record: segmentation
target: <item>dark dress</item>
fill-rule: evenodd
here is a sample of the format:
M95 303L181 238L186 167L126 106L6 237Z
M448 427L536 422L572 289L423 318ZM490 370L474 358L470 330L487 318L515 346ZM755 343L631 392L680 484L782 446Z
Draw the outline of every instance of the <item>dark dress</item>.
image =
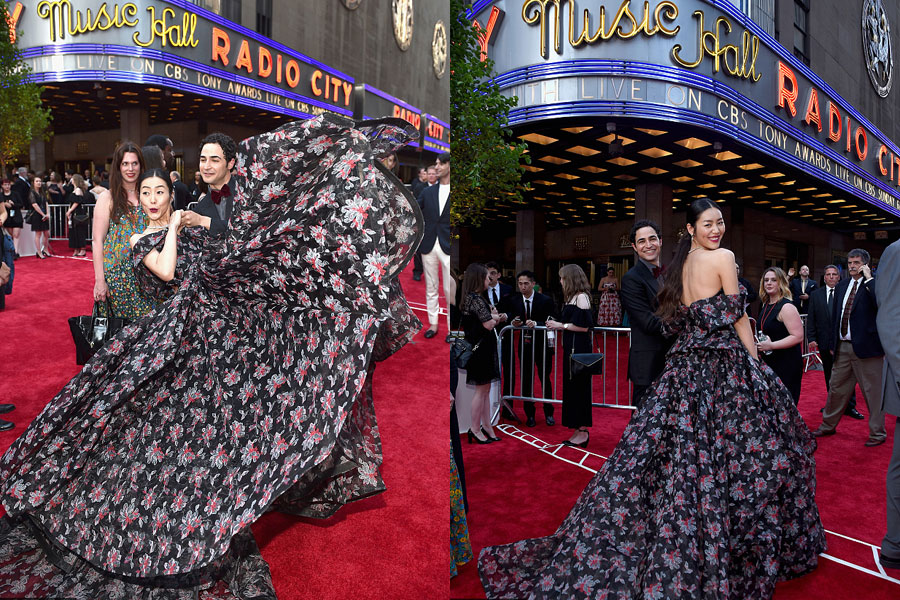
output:
M32 210L29 222L33 231L49 231L49 219L44 220L38 212L31 207L35 204L40 207L40 212L46 215L48 212L48 204L46 196L38 193L31 189L29 195L30 209Z
M0 194L0 203L13 202L13 207L7 209L8 213L8 217L3 226L7 228L22 228L24 223L23 218L23 211L14 194L6 195Z
M732 325L745 313L742 295L717 295L681 308L676 324L682 329L667 356L664 372L648 390L643 403L633 415L613 453L588 485L557 532L548 536L482 549L478 567L488 598L730 599L735 600L771 598L776 581L799 576L816 568L818 554L825 550L825 538L815 501L815 442L783 384L766 365L751 358Z
M570 377L570 356L574 353L592 353L591 333L562 330L563 356L563 378L562 425L569 428L590 427L592 424L592 383L591 376L587 374L574 377ZM589 328L593 326L592 311L588 309L583 309L574 304L566 304L563 308L559 321L563 323L570 323L576 326Z
M481 385L490 383L498 380L500 376L499 363L495 333L483 326L484 322L491 320L490 306L487 300L479 294L471 293L464 300L461 308L464 337L473 347L477 345L466 367L467 384L474 385Z
M190 229L182 233L176 279L166 285L150 275L139 260L164 240L165 230L143 237L134 247L133 262L140 285L165 303L116 334L76 375L0 459L0 499L8 514L0 522L0 596L100 598L267 598L274 597L267 565L260 557L248 526L272 508L310 517L327 517L347 503L382 491L381 446L371 393L374 365L407 343L421 326L404 299L397 278L421 240L421 213L402 185L376 159L414 137L414 129L398 119L360 123L329 115L291 124L241 143L238 155L233 226L222 239L203 241Z
M72 224L68 229L68 234L69 248L74 249L81 249L86 246L87 240L89 221L80 224L74 219L78 215L86 216L88 213L85 203L87 199L85 196L79 196L71 192L67 198L70 205L77 203L78 207L72 212Z
M789 348L772 350L770 354L760 353L760 356L782 381L791 393L795 403L799 402L803 369L802 358L802 344L797 344ZM783 307L792 302L784 298L774 305L762 304L760 311L760 319L759 328L774 342L789 336L788 328L777 319Z

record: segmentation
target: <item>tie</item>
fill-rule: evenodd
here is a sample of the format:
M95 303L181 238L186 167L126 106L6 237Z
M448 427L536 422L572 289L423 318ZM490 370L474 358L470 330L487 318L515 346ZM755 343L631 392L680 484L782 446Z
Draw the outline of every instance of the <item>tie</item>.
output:
M833 302L834 296L834 287L829 289L827 305L828 304L829 317L833 316L834 310L834 306Z
M228 197L232 194L228 185L229 184L224 184L220 190L211 190L211 198L213 202L217 205L219 205L223 197Z
M492 304L496 306L499 300L498 297L497 293L497 289L496 287L492 289Z
M652 274L654 278L659 278L659 276L665 274L665 269L664 265L659 267L654 267L652 271Z
M530 320L531 315L530 306L530 300L526 300L526 320Z
M849 320L852 307L854 301L858 283L858 280L854 282L853 287L848 297L841 320L841 336L844 337L848 335L849 327Z

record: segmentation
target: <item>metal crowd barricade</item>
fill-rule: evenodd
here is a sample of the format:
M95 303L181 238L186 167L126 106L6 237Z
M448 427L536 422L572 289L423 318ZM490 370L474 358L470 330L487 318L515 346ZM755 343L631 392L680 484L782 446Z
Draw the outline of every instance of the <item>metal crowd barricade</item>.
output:
M808 314L800 314L803 325L803 339L801 347L802 349L802 358L804 362L804 367L803 371L805 372L816 366L822 364L821 358L818 351L809 351L808 330Z
M68 220L65 215L71 205L68 204L49 204L50 224L50 240L68 240ZM91 202L84 205L89 215L87 242L92 241L92 222L94 206Z
M529 327L508 325L502 328L498 336L497 349L502 371L507 373L501 384L500 403L491 418L495 419L501 408L506 408L519 420L509 404L510 399L541 403L562 404L562 331L553 331L544 326ZM626 359L621 357L622 341L627 335L626 357L631 343L630 328L612 327L598 327L591 330L591 346L604 354L603 373L593 379L600 379L601 402L592 402L593 407L634 409L632 402L632 389L625 372ZM543 360L535 360L539 344L534 342L541 339L549 335L546 344L548 351ZM531 396L522 395L525 372L531 373ZM627 403L619 403L621 385L627 386ZM532 368L522 369L521 364L529 360ZM607 391L611 386L614 397L609 402ZM546 381L551 389L545 391L542 383ZM528 344L526 334L532 334L532 342ZM536 395L539 384L541 396ZM508 381L512 389L506 389ZM539 382L534 381L536 374Z

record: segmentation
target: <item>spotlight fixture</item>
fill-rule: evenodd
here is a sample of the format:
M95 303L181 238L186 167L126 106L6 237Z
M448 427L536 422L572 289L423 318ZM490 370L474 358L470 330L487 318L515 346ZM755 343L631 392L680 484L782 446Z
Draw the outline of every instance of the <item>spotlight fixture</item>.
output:
M106 98L106 89L98 82L93 83L93 89L95 90L97 98L102 99Z
M616 130L616 123L614 122L607 122L606 125L606 129L608 133L614 133Z
M717 141L713 143L713 148L714 152L719 152L721 151L723 147L721 142Z

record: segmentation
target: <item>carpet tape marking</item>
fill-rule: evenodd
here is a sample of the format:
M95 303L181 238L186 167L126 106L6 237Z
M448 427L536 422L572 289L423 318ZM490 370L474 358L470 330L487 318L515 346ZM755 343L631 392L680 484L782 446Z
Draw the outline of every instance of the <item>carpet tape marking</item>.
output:
M578 448L571 449L582 452L584 455L579 463L559 456L555 453L564 446L560 444L550 444L535 436L523 431L512 425L502 424L497 426L500 431L541 451L559 460L586 470L594 474L598 472L582 463L590 456L594 456L606 461L608 457ZM891 577L886 574L878 559L877 546L846 535L825 529L825 532L857 543L871 547L875 558L875 563L878 567L878 572L823 553L820 556L856 570L872 575L890 582L900 584L900 580ZM552 451L547 449L552 447Z

